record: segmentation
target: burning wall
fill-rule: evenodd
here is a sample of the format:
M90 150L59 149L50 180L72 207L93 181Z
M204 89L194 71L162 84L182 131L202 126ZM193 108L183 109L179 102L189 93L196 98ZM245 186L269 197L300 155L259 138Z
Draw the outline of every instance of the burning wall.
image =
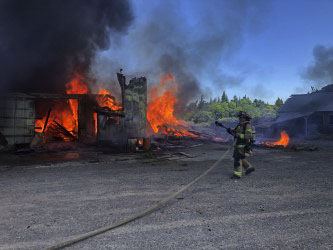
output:
M147 126L146 122L147 104L147 82L145 77L131 79L128 85L126 83L126 79L124 75L118 72L118 79L122 92L123 108L116 110L98 110L98 131L97 142L101 144L112 144L121 147L125 147L127 143L128 139L134 139L132 138L143 139L146 135Z

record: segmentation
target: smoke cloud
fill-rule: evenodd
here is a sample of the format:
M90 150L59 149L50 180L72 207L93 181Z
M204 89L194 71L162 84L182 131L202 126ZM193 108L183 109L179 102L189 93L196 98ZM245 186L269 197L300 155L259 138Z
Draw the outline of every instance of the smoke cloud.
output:
M319 46L314 47L313 51L314 63L309 66L306 69L303 73L303 78L306 80L310 81L311 85L315 87L322 87L328 84L329 84L333 83L333 47L326 47L321 45L317 45Z
M62 91L65 85L75 72L79 72L84 75L89 71L93 59L97 51L109 48L109 37L111 32L124 33L133 20L132 13L128 0L58 0L54 1L48 0L0 0L0 67L1 71L0 80L0 86L4 89L15 91L44 92Z
M206 83L212 84L221 89L240 85L244 79L244 75L228 75L224 69L220 67L220 61L227 63L241 47L247 33L257 32L262 15L266 11L267 1L236 0L232 1L213 0L205 1L194 1L161 1L153 7L146 8L142 19L137 21L126 39L117 50L110 53L112 60L123 67L125 74L140 75L146 75L149 83L158 82L160 75L169 72L174 75L179 86L177 111L182 111L187 103L205 93L210 93ZM200 82L205 78L208 82ZM130 54L130 60L126 55ZM125 58L125 60L118 59Z

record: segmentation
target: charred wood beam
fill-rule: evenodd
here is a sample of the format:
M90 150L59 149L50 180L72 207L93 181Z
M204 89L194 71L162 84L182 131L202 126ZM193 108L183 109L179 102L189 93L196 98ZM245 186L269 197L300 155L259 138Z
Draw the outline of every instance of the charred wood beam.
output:
M124 110L124 92L126 84L126 78L122 73L122 69L120 69L120 73L117 73L117 77L121 90L122 100L122 104L121 104Z
M110 116L125 117L125 114L121 112L122 113L118 112L112 110L107 107L96 107L95 110L98 114L101 114L106 116Z
M78 139L75 136L64 127L56 121L54 120L55 125L56 123L56 127L54 128L58 129L58 131L62 134L75 140Z
M51 112L52 108L50 108L48 112L46 120L43 128L42 133L44 133L46 128L48 124L48 122Z
M59 94L41 93L29 93L29 95L35 97L33 98L46 99L80 99L85 98L88 96L94 98L96 97L96 94Z

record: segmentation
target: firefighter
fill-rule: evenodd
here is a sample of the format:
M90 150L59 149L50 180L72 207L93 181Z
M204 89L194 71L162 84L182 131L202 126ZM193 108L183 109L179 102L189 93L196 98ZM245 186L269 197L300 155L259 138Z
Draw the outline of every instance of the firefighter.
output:
M234 168L233 172L232 179L237 179L241 178L242 174L242 167L245 171L245 175L252 173L255 169L245 158L253 153L250 147L254 140L254 127L252 127L250 123L251 117L247 112L240 111L238 116L239 118L239 123L234 130L228 128L227 130L229 134L233 135L235 140L233 157L234 159Z

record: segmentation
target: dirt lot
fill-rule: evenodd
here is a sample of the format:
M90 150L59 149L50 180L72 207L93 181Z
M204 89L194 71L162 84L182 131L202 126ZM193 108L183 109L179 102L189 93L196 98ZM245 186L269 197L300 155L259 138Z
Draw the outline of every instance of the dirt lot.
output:
M236 181L230 179L232 168L231 152L215 170L194 186L161 209L145 217L119 228L71 246L67 249L333 249L333 146L327 142L319 143L319 151L308 152L304 151L297 152L274 149L258 148L249 160L256 168L255 173ZM81 233L111 224L149 207L191 181L211 166L230 145L226 143L205 143L192 148L187 147L152 155L147 153L129 154L113 154L104 150L88 149L69 149L63 152L6 154L0 154L0 249L42 249ZM191 158L178 153L187 153Z

